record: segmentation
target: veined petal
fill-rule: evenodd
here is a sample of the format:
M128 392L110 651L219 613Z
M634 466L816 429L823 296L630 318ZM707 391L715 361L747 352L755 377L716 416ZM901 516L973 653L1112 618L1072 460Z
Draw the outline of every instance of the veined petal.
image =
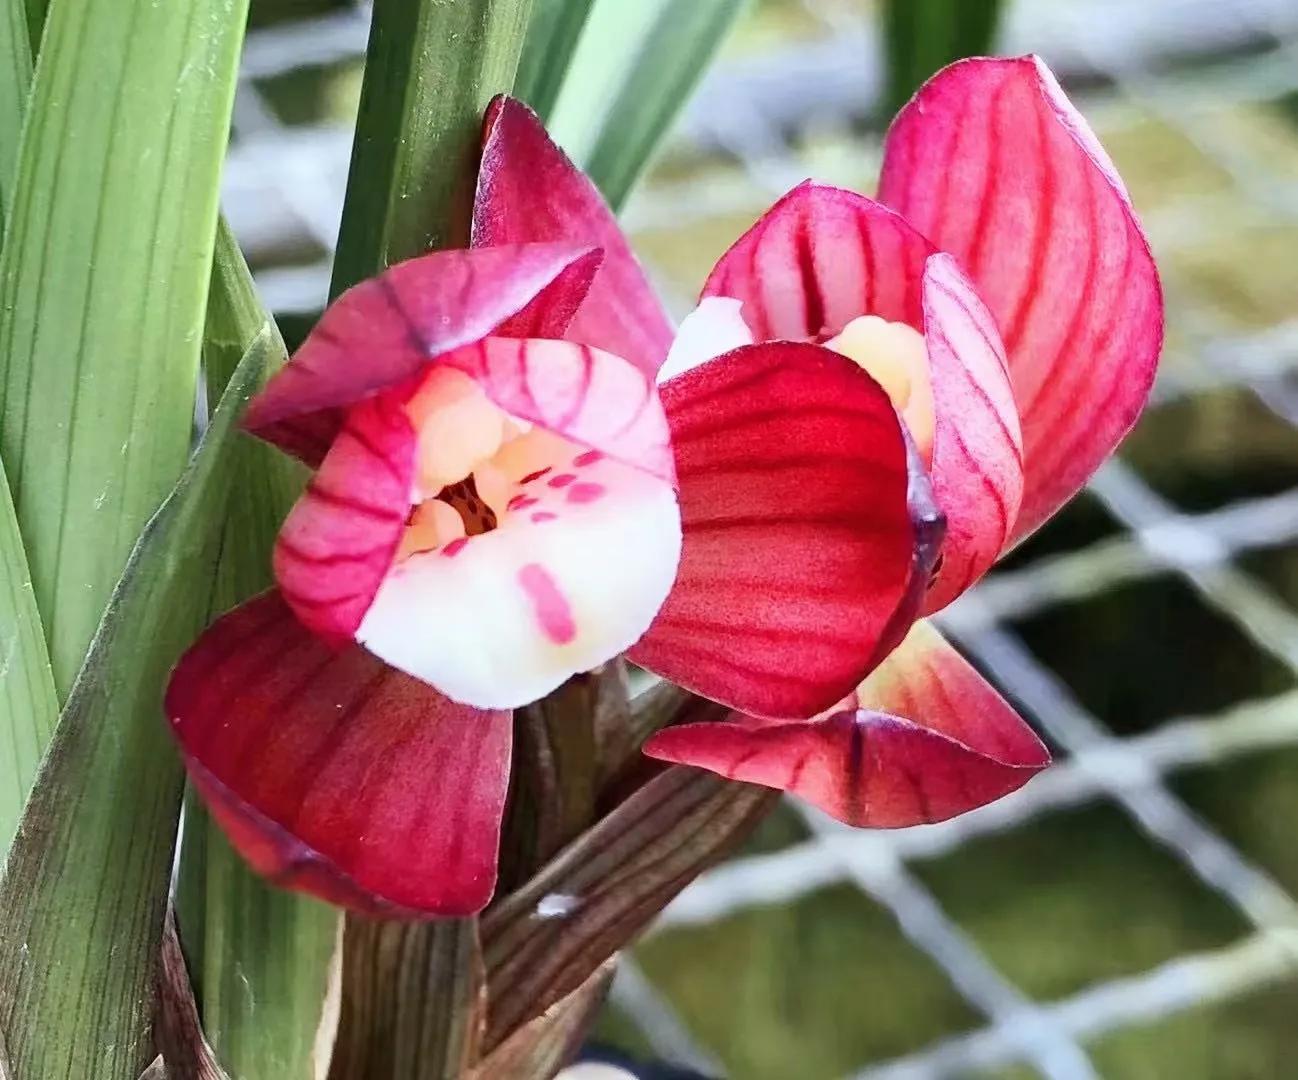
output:
M1014 538L1029 534L1079 489L1132 425L1147 398L1162 343L1162 297L1156 266L1126 191L1097 140L1039 58L960 60L931 79L894 121L887 140L879 195L940 247L958 257L1001 327L1021 419L1027 471L1025 489Z
M437 356L495 333L561 338L590 285L601 258L598 250L570 244L513 244L489 250L438 252L403 262L345 292L326 312L293 358L250 404L242 424L249 431L314 465L320 462L343 423L346 408L361 400L410 380Z
M910 583L918 535L906 505L909 477L906 441L892 404L877 383L846 357L814 345L772 341L738 349L669 381L662 389L675 451L685 540L675 587L647 634L628 655L638 663L710 699L763 716L810 716L842 698L867 672Z
M497 527L432 550L396 559L413 505L417 437L405 405L413 387L364 400L349 411L346 424L280 532L274 566L285 598L303 623L329 642L356 640L399 669L430 683L451 698L481 708L509 707L533 701L569 677L611 659L641 636L668 593L680 555L681 531L666 417L650 377L620 358L574 342L491 337L440 356L433 363L468 374L490 401L510 416L560 437L541 441L543 457L528 461L532 475L501 511Z
M178 663L167 692L166 712L194 784L234 846L255 869L272 881L370 915L405 917L465 915L482 909L494 890L501 821L508 783L512 726L509 712L478 712L449 702L430 688L386 666L356 646L335 653L303 629L277 594L271 591L219 619Z
M652 377L664 360L672 342L672 325L609 207L591 182L550 138L537 116L522 102L501 95L489 105L484 126L484 142L474 206L472 241L475 248L534 241L561 241L601 248L604 262L567 334L571 340L605 349L626 358Z
M800 340L834 336L857 316L874 315L921 330L922 313L920 283L925 260L934 250L924 237L892 210L853 192L808 181L789 192L724 254L710 275L701 295L733 297L742 301L744 317L758 340L778 338Z
M1023 487L1023 457L1019 424L1002 345L995 322L951 256L942 254L929 257L923 275L924 330L934 402L934 428L932 478L935 497L948 522L941 564L924 601L925 612L939 610L979 579L988 570L1004 548L1017 515Z
M1049 753L1026 725L987 683L927 623L919 623L896 653L864 684L857 696L818 719L779 723L734 715L728 721L682 725L657 732L645 746L645 754L661 760L698 766L728 777L789 791L849 825L878 828L902 827L944 820L998 799L1021 786L1049 763Z

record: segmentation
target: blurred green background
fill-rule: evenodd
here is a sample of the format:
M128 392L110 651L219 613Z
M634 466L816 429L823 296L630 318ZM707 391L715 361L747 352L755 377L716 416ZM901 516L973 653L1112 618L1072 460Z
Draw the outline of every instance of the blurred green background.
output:
M1168 288L1168 345L1156 400L1113 468L950 615L952 635L1043 731L1061 764L1023 793L958 825L852 837L785 807L730 865L694 887L634 952L599 1030L603 1038L634 1053L687 1061L745 1080L830 1080L842 1077L1114 1077L1120 1080L1242 1080L1298 1076L1298 956L1294 944L1298 887L1298 548L1298 5L1288 0L1020 0L1013 2L898 3L891 17L864 0L753 0L623 215L636 246L677 315L687 311L711 263L781 191L808 176L872 192L884 119L909 86L958 44L993 32L996 52L1042 52L1111 151L1150 233ZM324 294L360 74L363 19L349 3L257 2L227 184L227 211L290 338L309 328ZM555 128L577 156L591 149L582 124L600 97L559 98Z

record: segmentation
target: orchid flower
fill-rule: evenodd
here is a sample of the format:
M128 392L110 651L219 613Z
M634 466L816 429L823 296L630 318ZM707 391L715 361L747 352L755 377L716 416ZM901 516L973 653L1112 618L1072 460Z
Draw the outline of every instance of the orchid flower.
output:
M419 916L475 912L490 899L509 775L512 710L628 650L645 665L733 708L775 716L812 716L844 697L887 653L914 619L941 532L923 468L886 391L845 355L801 342L749 343L654 387L661 363L683 364L668 320L603 200L520 103L500 98L488 113L470 250L435 253L400 264L343 294L246 413L245 427L316 469L279 535L273 562L279 587L218 620L177 665L166 706L193 782L236 847L268 878L362 911Z
M1131 427L1148 397L1162 343L1162 298L1156 267L1124 186L1106 153L1040 59L1026 58L959 61L930 80L896 119L888 133L878 202L846 190L807 183L788 194L724 255L707 281L699 308L685 320L677 350L697 358L751 340L813 341L856 360L887 389L931 469L934 495L949 524L945 546L923 604L926 614L942 609L979 579L1005 551L1044 522L1081 487ZM1004 700L946 642L930 623L921 620L887 660L839 705L806 722L735 713L723 721L682 725L656 734L644 749L651 756L794 792L845 823L862 826L900 826L942 819L1006 794L1048 762L1045 749Z

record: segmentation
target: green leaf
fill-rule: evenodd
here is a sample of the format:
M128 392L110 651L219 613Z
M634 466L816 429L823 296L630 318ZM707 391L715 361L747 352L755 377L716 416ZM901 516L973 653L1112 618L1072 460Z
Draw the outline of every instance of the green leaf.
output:
M3 470L0 465L0 861L5 856L18 825L22 809L58 717L58 703L41 624L32 589L26 557Z
M348 919L344 936L341 1014L328 1080L460 1080L477 1057L486 1012L485 979L474 920L449 920L423 924Z
M622 206L674 118L687 101L705 71L712 56L745 5L746 0L671 0L660 14L603 123L592 150L586 158L586 171L615 210Z
M207 617L234 462L233 421L275 350L263 335L241 365L184 477L146 528L127 565L67 703L27 807L0 886L0 1019L15 1076L54 1080L135 1080L153 1056L151 1033L154 967L161 939L183 773L161 717L159 705L168 670Z
M139 530L175 483L189 451L200 342L217 210L219 180L247 0L192 0L186 4L138 0L53 0L21 145L8 239L0 256L0 443L50 650L55 686L66 695Z
M741 841L780 798L778 791L731 782L697 769L672 766L651 779L555 857L522 888L499 900L482 919L482 936L491 1006L485 1046L490 1052L523 1025L581 986L608 958L639 933L682 888ZM551 895L571 900L564 918L536 919L537 904Z
M156 1043L161 1049L166 1067L172 1075L197 1080L231 1080L220 1067L210 1046L204 1036L190 979L173 916L169 911L164 927L157 978L158 1007L155 1028Z
M235 1077L307 1080L317 1075L316 1046L338 935L340 914L320 902L271 887L249 869L195 800L188 802L177 902L196 984L201 987L205 1030L219 1059ZM233 483L212 612L225 610L270 585L271 548L278 529L305 481L305 470L290 458L251 438L240 438L233 452ZM214 397L228 381L234 360L259 335L268 335L273 345L267 375L286 361L282 339L257 297L247 265L223 221L218 234L204 343L204 359L209 395Z
M332 282L334 295L390 264L434 248L463 246L467 237L483 114L492 95L512 89L532 0L376 0L345 205Z
M1001 0L886 0L883 13L887 63L887 87L884 117L892 117L928 77L956 59L991 53L1002 7Z
M558 99L567 71L596 0L534 0L532 12L514 86L514 95L529 104L543 121L548 120Z
M4 8L0 12L0 210L7 221L17 167L17 154L32 74L33 58L25 9L22 0L0 0Z

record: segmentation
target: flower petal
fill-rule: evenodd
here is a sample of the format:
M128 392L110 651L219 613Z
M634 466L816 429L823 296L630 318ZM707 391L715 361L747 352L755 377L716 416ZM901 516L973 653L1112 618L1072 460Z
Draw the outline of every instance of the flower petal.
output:
M683 725L665 729L648 740L644 753L657 759L702 767L724 776L789 791L849 825L878 828L902 827L944 820L998 799L1019 787L1049 763L1049 755L1035 735L988 684L927 623L918 624L898 651L860 688L859 703L850 701L823 718L796 722L772 722L734 715L729 721Z
M670 381L662 389L676 455L685 541L675 587L647 634L629 654L634 661L708 698L764 716L810 716L845 696L868 671L878 644L907 591L918 536L907 509L908 453L898 417L883 390L851 360L816 345L773 342L740 348Z
M357 640L391 664L435 686L453 699L481 707L516 707L535 701L576 673L590 670L622 653L643 634L671 589L681 551L681 522L674 491L668 482L607 457L583 453L551 465L548 475L527 486L526 505L504 516L497 528L436 551L410 556L387 575L357 632Z
M560 241L590 245L603 249L604 262L566 337L619 354L652 376L665 359L672 340L672 325L607 204L591 182L549 137L539 119L524 103L501 95L489 105L484 126L484 143L475 199L472 239L475 248L532 241Z
M754 344L753 334L743 319L741 302L730 297L705 297L682 321L665 362L657 374L657 382L661 384L705 362L744 345Z
M942 254L929 257L923 279L924 329L933 391L935 420L932 469L934 495L948 522L941 564L924 603L926 613L939 610L974 583L989 569L1005 546L1018 511L1023 485L1023 462L1019 422L997 325L952 257Z
M1039 58L977 59L956 62L929 81L897 118L888 135L879 196L964 266L1001 327L1022 423L1028 477L1014 537L1029 534L1079 489L1132 425L1148 396L1162 342L1162 297L1156 267L1126 191L1096 139Z
M463 915L481 910L494 890L501 821L508 783L512 724L508 712L478 712L451 703L426 686L386 666L356 646L335 653L302 628L277 593L262 595L218 620L179 662L167 692L166 711L193 782L233 844L257 871L274 882L368 914L407 917Z
M934 248L894 211L854 192L806 181L781 199L718 260L701 295L733 297L742 301L744 317L757 339L815 339L838 334L853 318L869 314L921 329L920 283L925 260Z
M493 333L560 338L583 299L599 264L600 254L591 248L558 243L515 245L480 251L444 251L408 260L350 289L332 304L291 360L250 404L243 422L245 429L316 466L343 424L343 408L414 377L435 357Z

